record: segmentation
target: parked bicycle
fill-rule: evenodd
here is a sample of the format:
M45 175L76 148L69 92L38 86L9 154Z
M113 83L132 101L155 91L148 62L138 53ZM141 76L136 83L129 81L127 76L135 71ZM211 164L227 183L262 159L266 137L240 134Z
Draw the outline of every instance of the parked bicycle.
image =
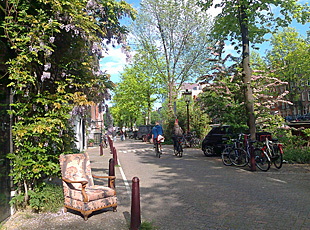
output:
M283 161L283 150L282 148L283 144L281 143L275 143L279 140L275 139L269 140L268 136L267 138L266 136L262 149L263 152L268 155L268 159L270 162L271 165L273 163L277 169L280 169L282 167Z
M244 148L240 147L239 148L235 148L231 151L229 153L229 158L233 165L240 167L245 167L243 166L247 165L251 168L251 151L253 151L255 161L255 165L261 170L264 171L268 171L270 167L270 162L266 153L259 148L255 148L253 144L257 141L253 140L248 140L250 137L250 135L244 135L245 139Z
M221 154L221 156L223 164L227 166L231 166L233 164L229 156L230 152L233 151L239 151L241 145L240 145L242 134L239 134L238 137L238 139L232 139L230 140L234 143L232 144L227 144ZM235 154L242 155L242 153L238 154L238 153Z
M201 141L197 136L195 131L191 132L189 132L183 135L182 141L182 145L185 149L187 147L200 148L201 144Z

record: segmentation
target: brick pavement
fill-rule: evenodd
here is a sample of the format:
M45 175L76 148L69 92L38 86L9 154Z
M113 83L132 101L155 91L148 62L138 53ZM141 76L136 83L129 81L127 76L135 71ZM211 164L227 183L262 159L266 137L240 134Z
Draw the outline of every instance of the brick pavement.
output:
M250 221L255 222L255 229L263 229L267 226L277 226L277 229L309 229L310 225L309 207L304 206L309 204L308 194L309 190L309 181L305 175L309 175L309 166L293 165L285 165L280 171L272 169L268 172L250 173L246 170L222 166L219 158L205 158L198 150L187 149L184 159L172 158L176 162L187 162L182 168L182 172L188 169L201 170L192 174L191 180L194 179L199 185L195 191L187 191L195 194L196 199L185 208L180 209L171 216L174 220L164 217L158 219L157 213L145 209L143 214L154 213L151 217L158 220L160 229L177 229L178 223L184 229L251 229ZM2 229L115 229L119 230L128 229L130 222L130 192L126 188L123 181L120 167L115 167L116 185L118 200L118 212L106 211L96 213L90 216L87 222L81 216L71 212L66 213L60 212L56 214L35 214L31 217L23 215L17 215L14 221L8 222ZM93 173L97 175L107 175L109 160L112 156L109 148L104 149L102 157L98 146L87 150L89 154ZM266 181L244 183L245 187L251 185L252 189L246 189L240 192L245 195L247 193L257 197L262 203L250 200L246 197L236 196L237 190L235 184L248 177L259 178ZM296 181L303 178L305 182L304 189L305 194L297 193L293 188ZM128 151L129 142L116 142L115 146L118 152ZM187 198L190 194L183 193L176 191L178 200L183 203L188 203ZM207 183L208 189L207 200L199 195L200 191ZM170 152L161 159L162 169L167 170L163 164L169 157ZM232 178L235 173L239 173L235 182L227 183L227 179ZM198 219L186 218L186 222L175 222L187 216L194 216ZM264 200L264 191L273 195ZM192 181L183 181L182 186L189 186ZM207 166L193 168L198 162ZM144 149L134 154L141 154L145 158ZM144 195L155 193L146 190ZM204 175L204 181L200 181L201 177L197 175ZM289 196L295 198L283 202ZM288 184L283 184L282 177L286 180ZM227 200L234 205L227 206ZM198 225L206 227L198 228L192 227ZM102 184L97 179L94 184ZM289 214L288 209L296 211ZM148 149L153 147L149 145L144 146ZM222 187L220 193L218 185ZM247 216L254 217L248 220ZM170 160L167 165L171 166ZM172 166L171 170L175 170ZM185 226L193 226L188 228Z

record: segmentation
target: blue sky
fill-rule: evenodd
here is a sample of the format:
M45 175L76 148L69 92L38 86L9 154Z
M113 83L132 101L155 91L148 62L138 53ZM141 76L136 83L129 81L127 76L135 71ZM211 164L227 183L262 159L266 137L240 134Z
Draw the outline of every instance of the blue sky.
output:
M120 73L123 69L126 64L126 58L125 54L122 53L119 46L115 48L110 47L110 49L109 54L104 56L104 58L100 60L100 66L102 71L107 70L107 71L111 76L111 80L114 82L119 82L119 79ZM310 30L309 25L310 27L309 23L305 25L298 24L295 20L290 27L296 28L296 29L301 35L306 36L306 31ZM265 56L266 52L266 50L270 49L269 43L267 42L266 42L258 46L260 48L259 53L263 56ZM136 9L138 8L141 1L139 0L126 0L127 3L132 4L132 6ZM233 47L228 45L226 48L226 52L229 53L233 53L234 55ZM303 4L310 1L308 0L301 0L298 2ZM125 20L124 23L128 23L128 20ZM221 0L216 0L219 1Z

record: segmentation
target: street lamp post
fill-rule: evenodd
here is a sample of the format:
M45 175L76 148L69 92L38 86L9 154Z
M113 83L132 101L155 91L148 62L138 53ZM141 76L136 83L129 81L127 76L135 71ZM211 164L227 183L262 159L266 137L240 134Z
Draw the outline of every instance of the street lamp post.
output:
M191 131L190 130L189 125L189 104L191 100L191 97L192 93L190 90L189 92L187 88L185 92L183 92L184 99L186 103L187 109L187 132Z

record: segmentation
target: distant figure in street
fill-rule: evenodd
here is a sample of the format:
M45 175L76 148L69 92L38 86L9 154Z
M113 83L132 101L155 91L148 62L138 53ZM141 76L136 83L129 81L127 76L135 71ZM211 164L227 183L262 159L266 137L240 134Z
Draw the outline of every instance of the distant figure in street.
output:
M163 131L162 127L159 123L157 120L155 123L155 125L152 130L152 139L155 144L154 140L156 140L158 135L163 135Z
M126 135L125 137L126 133L126 129L123 125L123 127L121 131L121 139L122 141L126 139Z
M123 130L120 130L120 133L121 141L124 141L124 135Z
M183 131L181 127L179 126L177 118L176 120L172 131L172 139L174 144L174 148L175 150L177 146L176 145L178 138L182 137L183 135Z
M112 134L113 140L113 142L116 142L116 131L114 127L113 128Z

